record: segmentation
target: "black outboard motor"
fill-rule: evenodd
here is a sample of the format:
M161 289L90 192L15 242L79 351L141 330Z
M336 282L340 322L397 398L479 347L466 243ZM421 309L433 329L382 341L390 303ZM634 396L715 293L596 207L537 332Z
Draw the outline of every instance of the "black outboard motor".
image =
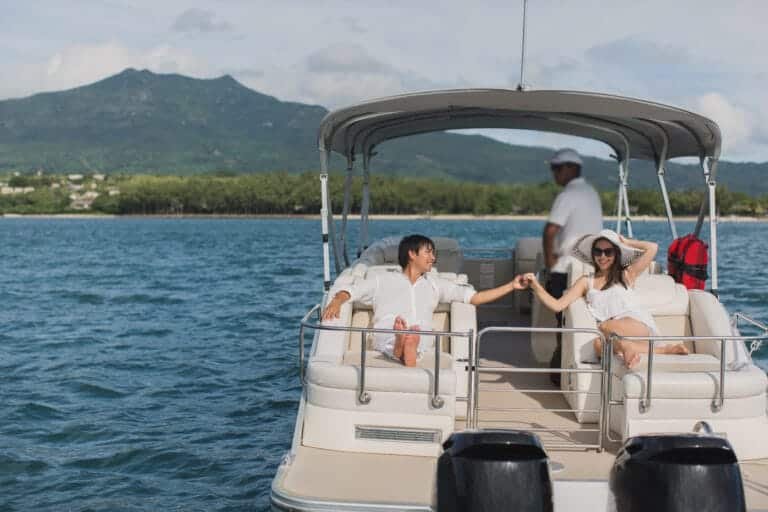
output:
M438 512L486 512L493 511L548 512L553 511L552 488L547 457L537 436L528 432L511 430L485 430L455 433L443 444L445 451L439 458L437 473Z
M615 500L616 512L695 512L724 511L735 512L746 511L745 498L741 475L736 456L729 442L723 438L692 434L688 435L659 435L639 436L628 439L618 453L610 474L610 488Z

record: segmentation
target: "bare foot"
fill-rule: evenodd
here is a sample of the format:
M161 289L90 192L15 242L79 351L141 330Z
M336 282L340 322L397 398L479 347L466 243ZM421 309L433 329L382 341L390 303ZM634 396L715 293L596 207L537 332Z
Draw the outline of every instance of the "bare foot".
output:
M420 335L416 334L405 334L403 337L403 346L402 361L406 367L412 367L416 366L418 355L418 348L420 340ZM419 330L419 326L411 326L410 329L415 330Z
M626 367L630 369L637 365L640 361L640 352L638 352L636 348L632 346L632 343L623 343L620 349L620 353L622 354Z
M689 350L684 344L680 343L678 344L665 346L663 353L667 354L684 355L689 355Z
M398 359L402 360L403 356L404 346L404 340L407 334L401 334L397 333L399 334L395 334L395 343L393 351L393 356ZM408 329L407 324L403 318L398 315L395 320L393 325L393 329L398 330L403 330Z

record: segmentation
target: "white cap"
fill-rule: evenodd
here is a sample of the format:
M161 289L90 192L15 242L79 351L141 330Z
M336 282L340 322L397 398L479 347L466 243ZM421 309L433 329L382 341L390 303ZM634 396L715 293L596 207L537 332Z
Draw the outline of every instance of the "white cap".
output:
M583 164L582 160L578 153L574 149L568 148L563 148L554 153L552 157L549 161L549 165L559 165L568 163L575 164L582 166Z

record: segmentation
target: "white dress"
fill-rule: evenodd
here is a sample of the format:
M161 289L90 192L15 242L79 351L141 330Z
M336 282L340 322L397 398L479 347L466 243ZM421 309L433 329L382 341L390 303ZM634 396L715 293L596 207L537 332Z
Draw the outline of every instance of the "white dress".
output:
M594 316L598 323L611 319L632 318L639 321L647 326L651 336L658 336L658 329L650 312L638 306L633 287L626 288L618 282L609 288L604 290L595 289L593 285L594 277L591 273L588 277L588 288L585 298L588 310Z

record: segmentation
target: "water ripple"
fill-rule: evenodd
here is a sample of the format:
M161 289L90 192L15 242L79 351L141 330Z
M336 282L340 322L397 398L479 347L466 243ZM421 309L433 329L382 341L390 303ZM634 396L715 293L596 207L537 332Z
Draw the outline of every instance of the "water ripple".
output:
M296 362L298 319L320 299L322 272L317 221L221 219L132 219L86 220L0 219L0 257L10 271L0 273L3 306L0 310L0 419L0 510L41 511L268 510L269 486L278 463L290 444L300 392ZM721 231L721 298L730 310L741 310L764 322L768 283L768 224L722 226ZM418 220L372 223L372 238L415 232L456 237L463 246L484 247L510 245L518 236L539 236L544 222L463 222ZM633 223L637 236L667 241L666 223ZM759 241L764 246L747 259L728 258ZM357 222L352 221L350 247L356 247ZM768 361L768 345L757 354L760 365ZM679 223L681 233L691 229L691 224Z

